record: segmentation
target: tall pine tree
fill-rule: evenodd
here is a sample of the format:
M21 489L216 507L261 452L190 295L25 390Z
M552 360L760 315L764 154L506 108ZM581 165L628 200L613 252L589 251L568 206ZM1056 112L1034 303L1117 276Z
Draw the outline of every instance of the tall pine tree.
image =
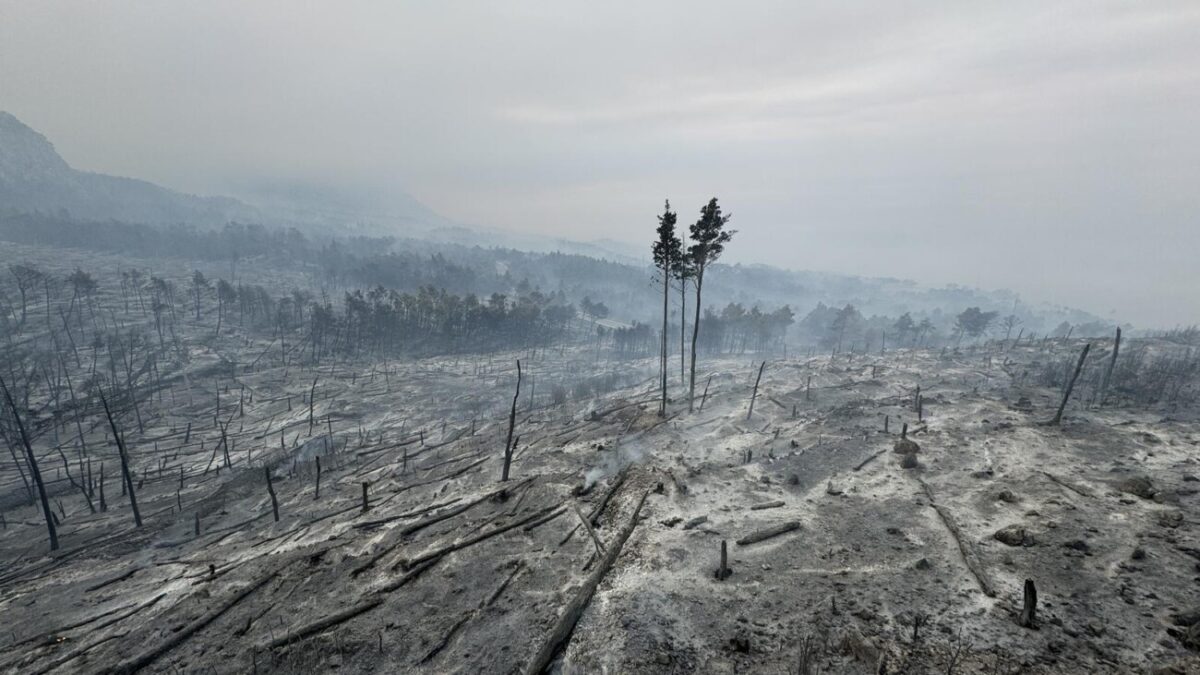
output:
M668 345L667 335L668 327L669 295L671 280L683 256L682 243L676 233L676 213L671 211L669 201L666 201L663 214L658 217L657 239L653 244L652 251L654 263L661 273L661 280L663 287L663 308L660 362L661 393L660 416L665 416L667 399Z
M689 412L694 409L694 398L696 378L696 354L701 311L703 282L706 269L718 259L736 231L724 229L732 215L723 215L717 200L714 196L701 210L701 218L690 226L690 244L687 250L687 257L696 291L695 314L691 347L691 356L689 386Z

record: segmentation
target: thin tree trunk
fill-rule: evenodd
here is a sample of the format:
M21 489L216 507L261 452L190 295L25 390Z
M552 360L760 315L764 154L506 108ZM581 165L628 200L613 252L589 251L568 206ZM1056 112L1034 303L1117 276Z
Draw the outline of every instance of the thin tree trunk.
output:
M501 480L503 482L508 481L511 461L513 450L513 435L515 424L516 409L520 391L521 375L521 368L520 361L518 358L517 363L517 377L516 391L513 398L506 443L504 453L504 461Z
M1121 329L1117 326L1116 331L1114 346L1110 361L1106 370L1101 388L1098 405L1103 406L1104 401L1118 355L1121 339Z
M28 498L28 502L31 506L34 502L33 486L31 486L25 474L24 468L19 457L17 456L16 451L7 435L4 435L5 441L10 451L10 454L18 470L20 476L25 488Z
M27 458L31 472L38 490L44 515L47 525L50 542L50 548L53 552L59 548L58 539L53 516L43 481L37 465L36 458L30 444L17 407L4 381L0 377L0 386L3 390L5 398L14 416L22 443L27 453Z
M264 468L268 492L271 500L274 521L278 523L280 519L277 498L272 482L270 466ZM365 495L365 488L364 490L364 497Z
M667 338L670 280L669 263L664 263L663 274L664 291L663 302L663 315L660 359L661 393L660 416L665 416L667 400L668 342Z
M695 315L691 348L691 353L689 387L689 412L694 411L694 399L696 364L696 356L700 317L703 271L701 270L697 272L696 283L697 299L695 309Z
M1087 343L1081 352L1078 362L1070 379L1062 400L1054 418L1051 420L1050 425L1056 425L1060 424L1063 413L1076 381L1080 373L1090 348L1090 343Z
M136 499L133 482L129 469L127 452L121 435L116 425L105 396L100 392L101 399L105 412L118 447L124 481L134 516L136 527L140 527L142 522Z
M751 419L756 398L763 371L765 367L766 361L764 360L760 366L754 387L747 415L747 420Z
M680 384L681 387L686 384L686 377L685 373L686 365L686 350L685 346L686 340L686 278L680 278L681 294L681 308L680 312L681 320L680 343L680 352L681 360L680 373L681 377Z

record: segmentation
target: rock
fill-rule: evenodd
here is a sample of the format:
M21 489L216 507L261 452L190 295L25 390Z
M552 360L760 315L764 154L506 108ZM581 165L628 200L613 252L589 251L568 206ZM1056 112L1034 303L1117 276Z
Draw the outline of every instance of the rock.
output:
M748 636L735 636L729 640L729 645L732 650L741 653L750 653L750 641Z
M1175 637L1187 648L1196 651L1200 651L1200 623L1198 623L1184 629L1176 628L1172 628L1168 629L1168 633Z
M1191 626L1200 623L1200 605L1189 610L1171 615L1172 622L1177 626Z
M683 529L686 530L690 530L708 521L707 516L698 516L689 520L684 524Z
M1067 542L1063 545L1067 548L1085 553L1090 552L1090 546L1083 540L1079 539Z
M681 517L676 516L659 522L666 527L674 527L683 521Z
M1135 495L1143 499L1152 499L1156 493L1152 483L1148 477L1142 476L1135 476L1123 480L1117 485L1117 489L1123 492Z
M798 475L793 473L789 475L787 479L787 483L794 486L800 484L800 479Z
M1021 396L1016 403L1013 404L1012 409L1023 412L1032 412L1033 408L1031 400L1026 396Z
M1179 511L1165 511L1158 514L1158 523L1160 526L1172 529L1178 528L1183 523L1183 514Z
M927 558L920 558L913 566L914 569L923 571L932 569L932 565Z
M1029 547L1035 545L1034 537L1022 526L1018 524L1014 524L1003 528L994 533L993 538L1009 546L1022 546Z
M1004 502L1009 503L1015 503L1019 501L1019 499L1014 493L1009 490L1003 490L997 494L997 499Z
M1146 553L1144 549L1140 547L1136 547L1133 551L1131 555L1131 559L1136 560L1142 560L1146 558Z
M901 468L906 469L913 469L918 467L919 463L915 454L905 454L900 463Z
M893 450L895 453L906 454L914 454L920 451L920 446L913 440L906 438L896 440L893 446Z

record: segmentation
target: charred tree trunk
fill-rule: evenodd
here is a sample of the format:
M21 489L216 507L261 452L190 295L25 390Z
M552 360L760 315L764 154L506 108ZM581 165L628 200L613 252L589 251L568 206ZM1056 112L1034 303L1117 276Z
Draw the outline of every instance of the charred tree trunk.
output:
M1077 379L1081 371L1090 348L1090 342L1082 350L1077 363L1063 396L1062 400L1054 418L1048 423L1051 425L1060 425L1062 416Z
M696 277L696 301L692 340L690 353L689 402L689 412L693 412L694 408L695 374L696 376L696 358L699 329L702 293L703 269L698 269Z
M27 454L27 460L38 491L48 531L51 551L57 550L59 546L56 528L54 522L54 516L51 510L44 483L37 465L36 458L29 441L17 407L4 381L0 377L0 386L3 390L5 398L14 416L20 437Z
M134 487L129 469L127 453L123 439L116 425L106 398L101 390L100 396L105 412L118 447L122 470L123 480L133 512L136 527L141 527L142 521L136 499Z
M521 368L520 361L518 358L517 363L517 378L516 391L513 398L510 414L509 425L504 453L504 461L501 480L503 482L508 481L510 469L511 460L514 448L512 447L517 403L520 392L521 374Z
M18 456L14 447L6 434L0 434L4 436L5 441L10 451L13 461L17 468L23 484L28 498L28 502L31 506L34 502L34 496L33 487L26 476L23 464Z
M1023 609L1020 616L1020 625L1024 627L1031 628L1035 627L1036 616L1037 594L1035 585L1032 579L1026 579L1024 583L1024 592Z
M668 329L669 296L670 284L670 278L669 265L664 263L663 274L664 293L663 298L663 312L660 365L661 391L660 416L665 416L666 412L667 398L668 345L667 333Z
M1121 330L1119 326L1116 331L1113 350L1110 361L1106 370L1100 392L1098 403L1099 406L1103 406L1104 401L1118 355L1121 339Z
M314 423L315 389L319 378L314 378L310 391L309 402L309 415L308 419L309 425L309 436L313 435L312 434Z
M765 367L766 361L764 360L760 366L754 387L747 415L747 420L750 420L752 415L757 394L763 371Z
M267 487L271 501L274 521L278 523L280 519L277 498L272 481L270 467L264 467Z

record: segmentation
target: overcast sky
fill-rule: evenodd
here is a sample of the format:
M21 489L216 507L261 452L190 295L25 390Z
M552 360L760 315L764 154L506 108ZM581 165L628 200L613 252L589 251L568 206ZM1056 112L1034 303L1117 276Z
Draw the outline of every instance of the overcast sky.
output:
M1016 290L1028 299L1060 302L1145 326L1200 321L1200 2L964 2L737 2L362 2L230 1L129 3L0 0L0 106L51 138L66 159L79 168L140 177L190 192L217 193L263 178L360 183L405 190L443 215L465 222L588 240L605 237L649 245L663 199L669 197L689 223L708 196L720 197L739 231L727 260Z

